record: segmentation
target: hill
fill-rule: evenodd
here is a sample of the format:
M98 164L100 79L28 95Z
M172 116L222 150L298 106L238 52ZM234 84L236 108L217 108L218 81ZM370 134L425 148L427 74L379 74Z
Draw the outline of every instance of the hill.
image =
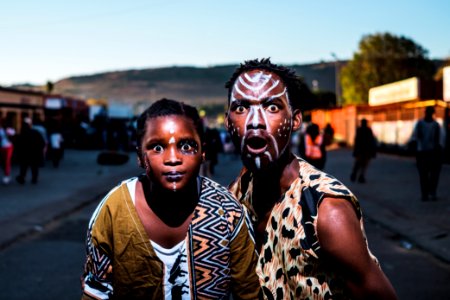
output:
M201 68L197 67L170 67L120 71L65 78L55 83L53 92L83 98L105 98L111 103L128 103L134 106L145 104L163 97L180 100L195 105L204 105L225 104L227 94L224 85L238 65L225 65ZM334 92L335 78L335 66L333 62L298 65L291 65L304 80L307 85L312 89L312 82L317 81L319 90Z

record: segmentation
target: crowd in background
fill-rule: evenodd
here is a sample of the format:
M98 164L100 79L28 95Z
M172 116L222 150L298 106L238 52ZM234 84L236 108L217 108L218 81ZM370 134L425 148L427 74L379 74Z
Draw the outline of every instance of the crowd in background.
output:
M31 171L31 183L36 184L39 178L39 170L48 160L54 168L58 168L64 157L64 149L95 150L117 152L130 152L136 150L136 119L127 120L110 118L100 113L91 121L81 118L70 126L61 125L61 122L51 118L45 122L38 116L24 117L20 129L15 130L10 119L0 117L0 144L1 148L0 157L1 167L3 171L2 184L9 184L13 178L22 185L26 182L27 172ZM235 149L227 132L222 128L209 127L205 126L205 162L202 166L202 175L213 176L219 158L218 154L223 152L228 153L236 153ZM19 167L19 174L11 174L11 165L16 163Z

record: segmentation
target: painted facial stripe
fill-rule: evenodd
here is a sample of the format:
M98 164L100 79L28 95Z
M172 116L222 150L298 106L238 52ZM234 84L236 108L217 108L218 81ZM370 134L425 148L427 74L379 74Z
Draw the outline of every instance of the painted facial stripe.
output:
M255 129L258 126L261 109L261 107L259 106L257 107L252 107L250 108L249 119L251 119L252 124ZM247 126L247 121L246 124Z
M264 76L265 76L265 78L269 77L269 79L271 78L271 74L264 75L263 72L259 72L252 76L251 77L248 73L244 74L244 77L249 81L253 83L260 81L261 77Z
M261 162L260 157L255 157L255 164L258 169L260 169Z
M269 82L271 78L271 76L266 76L265 80L260 84L256 86L252 86L245 83L241 74L241 76L238 77L238 81L236 82L234 86L234 90L242 97L246 99L259 101L265 97L269 92L276 88L280 84L280 80L277 80L272 83L271 87L257 97L252 96L245 93L239 88L239 84L240 84L246 88L251 91L256 92L265 87ZM287 89L285 87L284 89L281 93L271 96L271 98L275 98L280 97L286 93ZM232 102L236 100L236 98L232 95L230 100ZM244 74L244 77L249 78L248 74Z
M268 157L269 161L272 161L273 159L271 155L268 151L265 151L264 154L265 155Z
M169 144L174 144L175 142L175 138L172 136L169 141Z
M263 93L258 96L258 100L262 99L263 98L271 91L279 85L280 81L278 80L272 84L272 86ZM285 93L286 91L286 87L282 92L276 95L271 96L271 98L275 98L279 97Z
M287 90L285 87L284 90L278 94L274 95L270 97L271 99L278 98L285 94ZM258 101L259 100L264 97L264 96L268 94L267 93L271 91L271 89L275 88L275 86L272 86L272 87L258 97Z
M254 98L251 96L247 95L239 89L238 85L235 85L234 88L238 94L240 94L243 98L248 99ZM231 102L236 101L236 99L232 94L231 101Z
M263 82L258 86L252 86L246 83L241 76L237 78L241 84L248 89L252 91L258 91L264 87L269 81L271 78L271 76L268 76L266 77L264 82ZM245 76L249 81L253 82L257 82L258 81L254 81L250 80L248 74L245 74Z

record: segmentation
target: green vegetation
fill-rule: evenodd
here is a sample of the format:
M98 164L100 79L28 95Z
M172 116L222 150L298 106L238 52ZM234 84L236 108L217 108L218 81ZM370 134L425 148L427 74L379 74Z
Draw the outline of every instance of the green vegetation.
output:
M341 70L341 80L343 104L366 104L368 100L368 92L370 88L384 84L393 82L411 77L417 76L424 79L432 79L435 72L435 64L427 57L428 51L410 39L402 36L396 36L389 33L378 33L371 35L367 35L363 37L359 44L359 50L354 54L353 59L348 62Z

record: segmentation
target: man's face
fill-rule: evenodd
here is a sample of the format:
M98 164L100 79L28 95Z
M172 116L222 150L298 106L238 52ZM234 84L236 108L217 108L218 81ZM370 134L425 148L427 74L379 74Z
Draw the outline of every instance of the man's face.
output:
M299 112L294 120L292 110L290 105L286 86L279 76L268 71L262 70L252 70L242 73L236 80L232 89L226 121L226 125L235 145L240 149L244 165L251 170L263 169L279 159L282 153L288 148L292 130L297 129L301 121Z
M166 189L176 191L183 189L190 182L197 177L202 160L201 144L200 139L193 122L186 117L177 115L169 115L148 119L146 123L146 132L142 139L141 149L142 149L141 159L144 163L147 175L155 183Z

